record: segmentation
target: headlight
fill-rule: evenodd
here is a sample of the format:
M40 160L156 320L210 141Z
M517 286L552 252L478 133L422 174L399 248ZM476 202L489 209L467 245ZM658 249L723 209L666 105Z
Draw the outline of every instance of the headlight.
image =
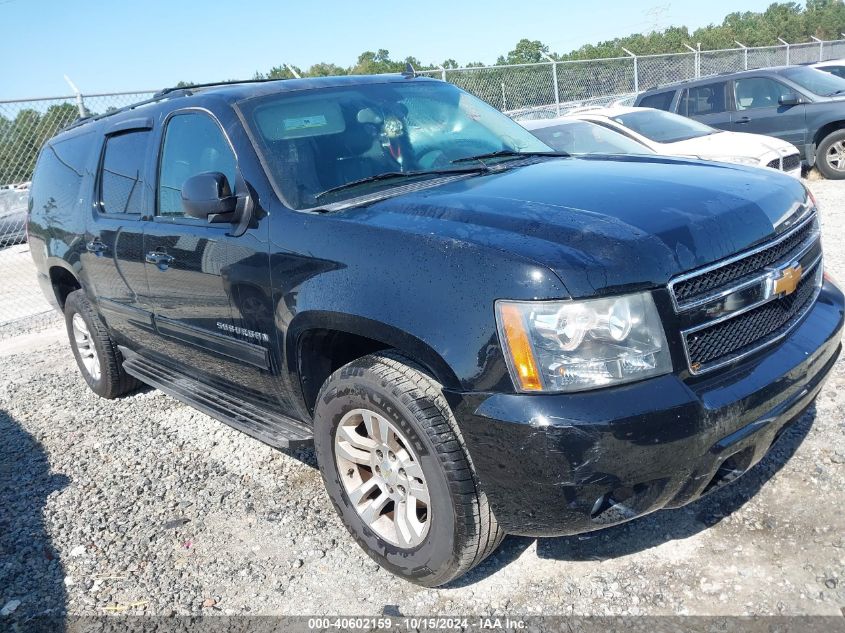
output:
M727 155L725 156L701 156L702 159L711 161L732 163L753 166L760 166L760 160L754 157L740 156Z
M501 300L496 302L496 314L500 339L512 378L517 389L524 392L570 392L626 383L672 372L672 365L663 329L650 292L623 296L579 301L518 302Z

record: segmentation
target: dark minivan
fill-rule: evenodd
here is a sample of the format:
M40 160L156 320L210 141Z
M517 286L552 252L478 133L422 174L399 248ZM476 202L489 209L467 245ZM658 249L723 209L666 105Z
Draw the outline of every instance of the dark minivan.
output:
M113 399L145 382L277 448L313 446L329 496L354 539L386 569L418 584L437 586L462 575L494 551L506 533L541 536L583 533L694 500L734 479L761 459L786 427L812 403L840 352L843 294L824 272L816 204L800 181L766 170L653 156L569 157L553 151L504 115L454 86L410 74L241 83L164 91L150 101L77 123L48 142L39 157L31 190L29 228L31 247L43 292L65 315L72 350L85 381L98 395Z
M845 79L807 66L786 66L725 74L653 88L637 95L635 106L661 109L693 118L713 127L731 131L765 134L787 141L799 148L803 161L810 167L815 165L827 179L845 179Z

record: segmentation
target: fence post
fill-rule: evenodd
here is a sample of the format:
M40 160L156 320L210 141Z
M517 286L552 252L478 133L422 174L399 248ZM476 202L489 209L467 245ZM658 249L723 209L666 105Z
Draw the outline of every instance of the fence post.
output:
M501 82L502 104L502 111L506 111L507 109L506 98L505 87L505 83Z
M64 75L64 80L68 83L72 90L76 95L76 99L78 112L80 118L84 118L88 117L88 113L83 100L83 96L77 87L67 75Z
M445 67L443 66L438 66L439 69L441 73L441 77L442 81L447 82L446 71Z
M823 49L824 41L814 36L810 36L812 40L819 43L819 61L823 61Z
M699 43L698 48L694 48L684 42L684 46L695 54L694 63L694 72L695 78L700 78L700 45Z
M777 39L783 44L785 45L786 49L786 58L785 65L789 66L790 64L790 44L782 38L778 37Z
M629 50L623 47L621 47L623 51L633 59L633 67L634 89L634 93L639 93L638 61L637 56Z
M747 46L735 40L734 42L743 49L744 57L744 70L748 70L748 51Z
M552 77L556 109L556 116L560 116L561 112L560 107L560 103L559 88L557 72L556 61L549 55L547 53L541 52L542 57L550 62L552 66Z

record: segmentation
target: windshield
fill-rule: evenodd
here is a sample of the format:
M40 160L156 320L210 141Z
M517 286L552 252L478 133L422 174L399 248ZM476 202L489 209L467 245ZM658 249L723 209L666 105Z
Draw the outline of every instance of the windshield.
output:
M539 139L557 151L573 154L650 154L654 152L645 146L617 132L586 121L567 121L544 127L536 127L530 130Z
M467 173L467 164L481 165L480 160L456 166L453 161L471 156L501 151L548 152L552 150L516 123L487 104L449 84L431 81L407 81L285 92L245 100L238 106L269 172L288 206L295 209L307 209L326 203L337 203L385 188L400 186L426 178L426 171L431 177Z
M718 131L708 126L679 115L658 110L645 109L627 114L610 117L613 121L653 141L660 143L672 143L710 135Z
M824 96L832 96L838 94L845 94L845 80L832 74L809 67L796 67L794 68L784 69L781 73L786 77L802 88L817 95Z

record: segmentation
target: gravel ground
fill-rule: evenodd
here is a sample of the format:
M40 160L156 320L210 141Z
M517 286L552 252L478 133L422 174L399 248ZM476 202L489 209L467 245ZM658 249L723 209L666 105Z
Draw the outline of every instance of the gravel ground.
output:
M424 590L385 573L361 551L345 531L325 495L312 451L285 453L267 447L151 389L117 401L99 400L80 379L57 319L0 342L0 614L0 627L41 613L96 614L115 612L154 614L492 614L845 614L845 522L841 510L845 497L845 362L840 361L816 405L776 446L770 455L737 483L683 509L659 512L628 524L584 536L541 540L509 537L495 555L477 569L448 588ZM821 203L828 268L845 281L845 183L813 182L812 187Z

